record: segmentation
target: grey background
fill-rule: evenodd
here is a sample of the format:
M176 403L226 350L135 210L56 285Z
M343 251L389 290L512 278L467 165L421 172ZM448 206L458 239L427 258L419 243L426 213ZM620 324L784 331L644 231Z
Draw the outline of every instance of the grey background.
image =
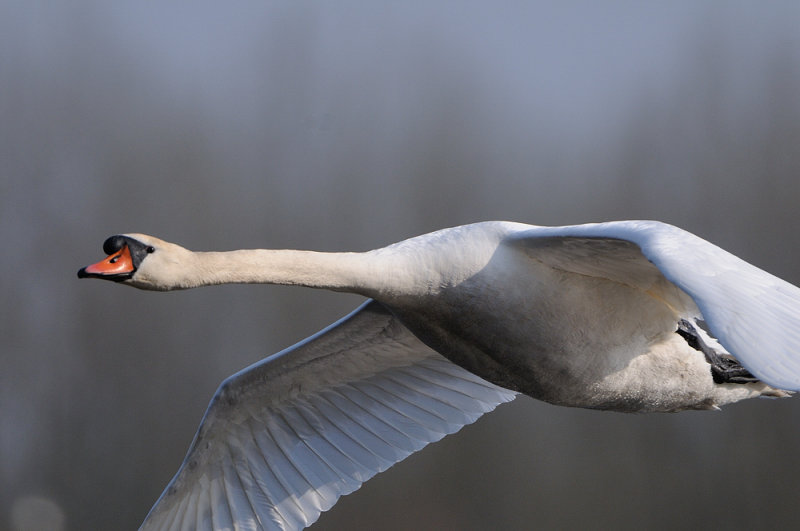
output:
M147 232L197 250L257 247L365 250L439 228L487 219L504 219L544 225L648 217L675 223L792 282L799 283L800 164L800 4L793 2L348 2L137 3L5 1L0 6L0 346L0 529L135 529L178 466L217 383L233 372L314 332L360 304L356 296L285 287L230 286L167 294L147 293L74 277L77 269L102 257L101 244L111 233ZM316 529L790 528L799 520L800 400L751 401L718 412L640 416L562 409L522 397L379 476L322 516Z

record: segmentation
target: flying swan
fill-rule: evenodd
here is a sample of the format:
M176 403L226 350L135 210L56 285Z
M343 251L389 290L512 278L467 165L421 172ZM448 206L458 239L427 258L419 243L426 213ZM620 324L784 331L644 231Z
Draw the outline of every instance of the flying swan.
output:
M562 227L545 227L506 222L486 222L445 229L364 253L325 253L291 250L240 250L228 252L194 252L150 236L135 234L111 236L102 246L108 258L80 270L77 276L111 280L141 289L163 291L230 283L289 284L357 293L370 299L349 315L315 335L226 379L213 397L181 467L141 525L143 530L298 529L310 525L342 495L426 445L456 431L520 393L558 405L632 412L710 409L751 397L783 397L800 388L800 289L677 227L653 221L622 221Z

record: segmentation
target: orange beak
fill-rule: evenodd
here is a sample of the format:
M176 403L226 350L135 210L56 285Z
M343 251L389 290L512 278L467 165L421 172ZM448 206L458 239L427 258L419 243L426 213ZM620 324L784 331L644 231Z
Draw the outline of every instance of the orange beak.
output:
M78 271L78 278L103 278L111 280L123 280L127 278L133 273L135 269L131 255L128 246L124 245L119 251L109 256L105 259L97 263L85 267Z

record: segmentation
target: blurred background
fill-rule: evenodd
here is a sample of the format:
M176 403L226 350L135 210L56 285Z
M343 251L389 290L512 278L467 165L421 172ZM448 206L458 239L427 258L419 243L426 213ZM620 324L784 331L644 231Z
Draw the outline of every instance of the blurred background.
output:
M177 469L215 387L228 375L315 332L359 305L357 296L286 287L230 286L167 294L141 292L103 282L76 280L76 269L103 258L101 244L108 235L132 231L149 233L197 250L264 247L363 251L436 229L490 218L553 225L628 218L653 218L677 224L796 284L800 282L800 3L715 1L411 2L261 2L57 3L8 0L0 3L0 373L0 529L135 529ZM800 399L747 401L718 412L628 415L561 408L522 397L376 477L322 516L315 529L349 529L790 528L800 520Z

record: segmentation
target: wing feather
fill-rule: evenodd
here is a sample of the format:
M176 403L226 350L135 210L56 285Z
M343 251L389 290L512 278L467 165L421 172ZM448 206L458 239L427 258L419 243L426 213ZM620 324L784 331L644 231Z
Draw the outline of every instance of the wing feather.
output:
M509 239L530 249L531 253L558 267L585 274L598 275L646 289L663 276L683 293L673 293L677 299L684 293L691 297L711 331L723 346L753 374L763 381L775 387L788 390L800 390L800 288L762 270L697 236L671 225L653 221L623 221L563 227L539 227L519 231ZM630 242L637 247L633 253L619 242Z
M516 394L490 384L451 363L421 343L378 303L370 301L346 318L301 343L237 373L222 384L212 400L181 468L167 487L142 525L142 529L298 529L313 523L322 511L330 509L340 496L356 490L366 480L427 445L473 421L502 402L511 400Z

